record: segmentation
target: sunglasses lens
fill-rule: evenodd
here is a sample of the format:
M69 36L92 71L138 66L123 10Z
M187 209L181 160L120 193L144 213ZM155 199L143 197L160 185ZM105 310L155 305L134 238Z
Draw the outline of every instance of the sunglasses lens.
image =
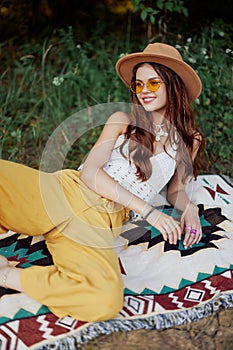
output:
M141 92L143 88L143 83L135 81L136 82L131 83L130 88L133 92L137 94Z
M156 80L152 79L153 80L148 80L146 84L148 90L152 92L156 92L159 89L161 82L160 82ZM136 81L132 83L131 83L130 87L131 91L132 91L136 94L138 94L142 92L144 85L144 83L140 81Z
M155 80L150 80L147 82L147 86L148 90L152 91L150 92L154 92L158 91L158 90L160 86L160 82L159 82Z
M136 81L135 84L135 88L136 94L142 93L141 92L143 89L143 83L139 82Z

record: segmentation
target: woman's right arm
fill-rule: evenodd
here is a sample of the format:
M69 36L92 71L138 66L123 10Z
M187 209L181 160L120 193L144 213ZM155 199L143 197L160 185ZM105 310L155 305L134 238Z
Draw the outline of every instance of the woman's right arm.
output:
M110 157L116 141L119 136L125 132L130 119L127 114L121 112L117 112L110 117L105 125L99 138L86 159L81 171L80 176L81 180L91 189L100 195L108 199L118 203L138 213L144 218L151 211L152 207L143 200L124 188L104 171L103 168L108 161ZM148 223L157 228L163 236L164 240L169 239L169 243L176 243L181 236L180 228L177 222L169 216L155 209L148 215L147 219ZM170 231L170 235L166 234Z
M107 121L99 138L86 159L82 168L80 175L81 180L91 189L100 195L108 199L121 204L126 207L142 215L149 211L150 207L147 203L124 188L116 181L106 173L103 169L110 157L116 141L121 134L125 133L129 120L128 115L122 112L116 112Z

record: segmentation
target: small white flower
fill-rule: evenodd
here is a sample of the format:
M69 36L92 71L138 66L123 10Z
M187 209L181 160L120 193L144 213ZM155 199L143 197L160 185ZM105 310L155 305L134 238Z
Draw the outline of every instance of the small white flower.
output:
M196 63L196 59L190 57L189 56L188 61L192 63Z
M76 46L77 49L81 49L81 45L79 44L77 45Z
M202 48L201 51L202 54L205 55L207 54L207 49L206 48Z
M205 59L208 60L209 58L209 56L207 55L205 55Z
M54 77L53 79L53 83L55 86L59 86L63 83L64 79L63 77Z
M227 54L232 52L233 51L229 48L228 47L225 51Z
M128 53L121 53L119 56L119 58L126 56Z
M181 49L181 46L178 44L177 44L174 46L178 49Z
M193 42L192 41L192 38L188 38L187 41L189 43Z

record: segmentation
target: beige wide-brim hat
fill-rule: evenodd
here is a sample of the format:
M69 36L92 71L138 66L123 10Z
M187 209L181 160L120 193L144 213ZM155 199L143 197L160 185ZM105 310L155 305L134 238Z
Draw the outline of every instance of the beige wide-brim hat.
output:
M200 94L202 89L202 85L201 81L199 77L192 67L183 61L182 57L177 49L172 46L166 44L160 43L152 43L145 48L143 52L132 53L122 57L117 61L116 65L116 69L117 73L123 82L128 86L130 85L132 77L133 71L134 66L140 63L147 62L159 63L173 70L183 81L187 91L190 102L195 100Z

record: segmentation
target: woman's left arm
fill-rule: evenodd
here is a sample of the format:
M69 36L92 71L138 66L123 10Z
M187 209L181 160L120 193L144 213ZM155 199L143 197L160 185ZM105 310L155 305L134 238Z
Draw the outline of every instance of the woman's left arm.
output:
M186 184L182 180L185 169L184 170L184 166L181 162L178 166L174 175L169 183L167 193L167 199L174 207L183 212L180 224L182 232L185 234L184 243L185 249L200 241L202 236L202 230L198 213L199 213L199 209L188 197L186 191ZM197 153L199 144L200 144L198 140L195 140L193 149L192 160L195 158Z

